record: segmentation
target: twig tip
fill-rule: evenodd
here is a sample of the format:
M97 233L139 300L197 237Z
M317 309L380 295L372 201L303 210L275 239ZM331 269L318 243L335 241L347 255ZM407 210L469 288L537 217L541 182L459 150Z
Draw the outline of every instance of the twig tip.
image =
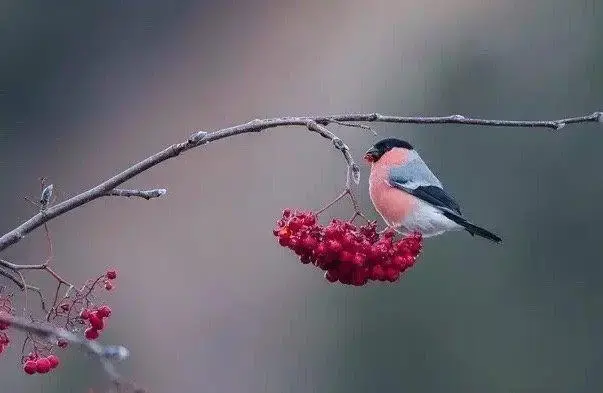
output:
M50 184L43 189L40 199L40 203L43 207L47 205L52 197L53 191L53 184Z
M360 182L360 170L359 166L355 163L354 162L351 166L351 172L352 178L355 184L358 185Z

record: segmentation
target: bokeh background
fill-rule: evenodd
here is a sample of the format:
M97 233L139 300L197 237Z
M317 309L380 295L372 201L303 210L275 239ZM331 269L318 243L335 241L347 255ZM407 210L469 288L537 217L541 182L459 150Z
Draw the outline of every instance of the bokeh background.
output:
M302 129L286 128L223 140L171 160L126 184L136 188L167 187L167 197L150 201L112 198L98 201L51 221L56 268L78 282L115 265L120 271L117 290L106 298L115 310L102 342L126 344L133 354L119 370L153 392L589 392L603 390L602 177L603 128L596 124L567 127L561 131L452 126L375 126L380 135L410 139L462 205L468 217L504 236L502 247L458 232L427 241L421 261L397 284L354 288L327 284L318 271L299 264L294 256L276 245L270 230L283 207L318 208L342 189L345 171L343 160L326 141ZM404 115L463 115L507 119L551 119L603 110L603 4L595 0L532 0L232 1L58 2L1 0L0 9L0 227L4 233L36 212L22 197L39 195L38 177L47 175L61 199L74 195L198 129L213 130L263 117L367 111ZM19 341L0 357L3 392L83 392L108 385L98 364L75 351L64 353L61 369L47 376L25 377L18 367ZM44 238L39 230L1 256L19 263L39 262L45 255ZM359 157L376 138L361 130L332 126ZM364 166L360 196L364 209L375 218L366 190L367 172ZM347 217L351 208L341 204L331 214ZM29 276L49 288L43 276Z

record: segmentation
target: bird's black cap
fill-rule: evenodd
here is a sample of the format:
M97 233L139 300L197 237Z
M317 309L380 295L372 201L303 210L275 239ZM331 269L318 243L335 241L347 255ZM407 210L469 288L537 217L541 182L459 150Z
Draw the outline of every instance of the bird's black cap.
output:
M394 148L402 148L410 150L413 150L413 146L409 143L403 140L398 139L394 138L387 138L378 142L374 145L367 151L365 155L365 159L370 162L375 162L379 160L383 155Z

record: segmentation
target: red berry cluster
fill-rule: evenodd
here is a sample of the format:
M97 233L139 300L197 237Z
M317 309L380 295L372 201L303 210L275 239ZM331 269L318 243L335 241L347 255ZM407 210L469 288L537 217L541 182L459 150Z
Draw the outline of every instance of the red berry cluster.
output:
M108 291L112 290L113 286L113 284L112 280L115 280L117 277L117 271L115 270L108 270L105 275L104 286L104 288Z
M285 209L273 232L281 246L291 249L300 257L300 261L305 264L311 263L325 271L325 278L332 283L338 281L343 284L361 286L371 280L395 282L399 279L401 273L413 266L422 248L422 236L418 233L395 241L393 231L387 231L382 234L377 233L375 222L359 227L352 223L334 219L326 226L320 225L314 212Z
M98 338L112 312L111 308L107 305L97 306L93 303L94 297L93 291L102 285L107 292L114 288L114 283L118 275L117 271L113 269L108 269L100 275L86 281L81 288L72 291L57 303L56 299L45 321L59 327L65 327L74 333L78 331L77 325L87 325L84 333L85 339L94 340ZM60 362L58 356L52 354L54 345L44 340L39 340L33 335L28 335L22 347L23 355L20 362L23 372L29 375L38 374L45 374L58 366ZM15 313L11 304L12 294L4 294L4 287L0 285L0 316L6 315L10 316ZM0 354L4 351L11 341L6 331L10 326L10 321L0 321ZM58 338L55 343L58 348L68 348L68 341L63 338ZM25 350L29 342L29 351ZM79 315L76 310L81 310Z
M27 359L23 365L23 371L27 374L32 375L36 373L43 374L47 373L52 370L56 368L60 363L59 359L56 355L52 354L45 356L40 356L36 354L30 353L27 357Z
M90 326L85 330L84 334L87 340L94 340L99 337L100 333L104 328L106 323L103 321L111 315L111 307L104 305L94 309L85 308L81 310L79 317L83 320L88 322Z

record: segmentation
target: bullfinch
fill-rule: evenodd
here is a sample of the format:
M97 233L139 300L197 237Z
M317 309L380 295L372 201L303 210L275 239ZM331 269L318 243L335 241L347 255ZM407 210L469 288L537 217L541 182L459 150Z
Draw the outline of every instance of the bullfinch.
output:
M376 209L389 227L403 233L419 232L425 237L435 236L448 231L464 229L472 235L477 235L497 243L501 242L501 238L493 233L468 221L463 217L459 205L449 193L445 191L440 181L431 171L419 155L408 142L393 138L388 138L380 141L371 147L366 153L364 158L371 166L369 181L369 191L371 200Z

